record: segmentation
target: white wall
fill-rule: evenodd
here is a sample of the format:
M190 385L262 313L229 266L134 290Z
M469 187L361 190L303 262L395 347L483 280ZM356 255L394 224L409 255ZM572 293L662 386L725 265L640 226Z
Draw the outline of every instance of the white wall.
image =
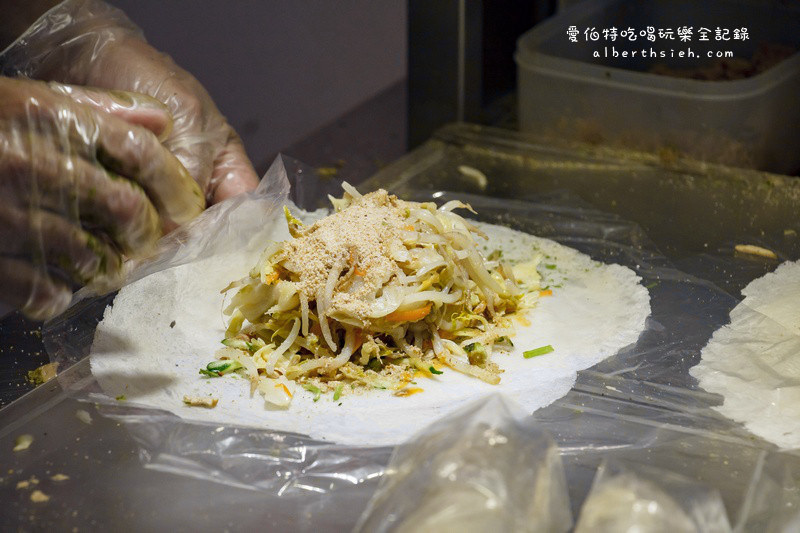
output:
M110 0L142 27L149 42L172 57L201 81L244 140L248 153L256 166L261 167L276 153L405 77L406 71L406 0L170 0Z

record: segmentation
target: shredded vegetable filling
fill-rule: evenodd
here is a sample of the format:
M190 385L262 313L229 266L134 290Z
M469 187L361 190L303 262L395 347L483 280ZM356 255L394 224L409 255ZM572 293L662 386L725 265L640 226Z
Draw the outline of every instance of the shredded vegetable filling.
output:
M452 210L472 208L456 200L437 208L435 204L403 201L381 189L363 196L345 182L343 199L331 199L335 213L307 227L284 209L292 239L269 245L248 277L232 283L223 291L236 291L224 313L231 319L217 359L237 361L236 372L245 374L251 382L251 393L258 389L272 405L288 406L299 384L313 393L316 401L321 393L334 391L336 396L362 388L390 389L402 397L421 391L417 378L432 378L448 368L496 385L502 371L492 359L497 352L511 348L513 315L534 305L539 290L538 259L512 267L502 260L502 253L491 253L488 260L479 251L475 238L486 238L480 230ZM221 376L235 367L210 364L202 373ZM514 270L523 275L518 282Z

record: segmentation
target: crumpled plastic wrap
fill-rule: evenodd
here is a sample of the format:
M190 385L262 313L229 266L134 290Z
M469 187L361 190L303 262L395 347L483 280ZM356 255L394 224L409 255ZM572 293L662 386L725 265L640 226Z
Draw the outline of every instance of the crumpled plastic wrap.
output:
M480 532L495 529L502 531L568 531L572 524L566 482L560 457L552 438L538 427L524 424L518 408L497 395L471 403L447 419L434 422L395 451L377 490L355 529L359 532L420 532L425 531Z
M279 156L270 168L255 191L236 196L208 208L197 217L158 241L156 250L146 259L130 261L125 266L125 285L141 279L152 273L181 265L200 259L237 250L259 250L263 247L264 237L274 225L283 222L281 210L288 198L290 187L283 158ZM97 297L91 288L86 288L76 293L72 306L63 314L46 323L44 330L46 345L52 361L59 363L62 369L70 366L88 355L95 328L106 306L112 302L115 294ZM290 160L285 160L296 167L295 173L301 173L304 169L300 163ZM241 231L241 227L246 227L251 231Z
M731 531L724 505L717 491L701 485L690 479L670 471L632 463L623 463L616 461L604 461L598 470L592 489L584 503L574 533L609 533L621 531L691 533L725 533Z
M419 191L407 199L444 201L457 197L472 203L485 221L504 224L558 241L605 261L617 262L633 268L651 291L653 314L639 342L578 376L578 382L568 395L524 420L503 421L496 400L484 400L485 408L474 410L475 418L433 422L431 430L398 450L394 464L412 465L420 449L435 452L428 460L452 457L442 444L453 438L444 428L501 427L527 439L515 440L530 453L546 452L542 432L550 433L562 458L572 516L577 517L603 459L631 461L669 471L703 486L718 490L732 525L747 531L776 530L798 519L793 472L800 472L800 455L776 452L709 408L720 398L698 390L688 371L714 330L728 320L728 313L738 300L715 284L684 273L663 257L636 225L578 203L572 195L549 195L527 201L500 200L445 191ZM52 421L40 413L61 409L67 413L59 418L58 435L80 435L81 443L91 443L82 453L93 461L85 491L72 491L61 496L75 507L86 506L90 496L94 505L120 505L107 491L91 489L125 479L125 507L133 523L146 527L156 520L160 528L185 527L187 519L204 528L290 527L293 531L346 530L355 526L383 477L393 449L387 447L336 446L300 435L182 420L171 413L129 405L104 396L83 360L58 377L65 392L41 408L26 408L25 412L9 419L10 427L55 434ZM313 171L284 160L276 162L255 194L218 205L194 223L199 235L184 232L164 243L163 255L141 267L140 273L158 270L216 252L214 234L224 237L222 246L240 246L253 236L236 232L235 217L263 216L264 224L275 223L275 209L289 198L297 200L301 208L314 209L323 205L319 192L336 192L336 183L315 179ZM79 361L88 353L95 327L111 298L80 300L68 313L46 326L45 343L53 359L67 363ZM419 501L418 486L426 480L442 487L450 480L435 479L435 472L413 472L392 482L390 477L371 506L361 525L366 526L374 516L389 517L383 504ZM15 456L10 466L22 472L35 467L34 459L59 460L85 474L83 463L72 460L71 449L54 439L41 455ZM500 472L514 464L509 458L463 474ZM84 408L98 420L87 427L69 412ZM122 461L104 448L134 450L136 461ZM538 465L519 465L517 475L553 472ZM538 490L513 496L531 505ZM15 434L12 429L0 429L0 447ZM162 509L152 503L170 498L175 504ZM196 510L213 498L213 513ZM496 483L532 483L532 479L499 480ZM462 462L474 448L459 447ZM407 519L415 509L402 507ZM380 494L393 494L391 500L382 500ZM251 212L251 201L261 206Z

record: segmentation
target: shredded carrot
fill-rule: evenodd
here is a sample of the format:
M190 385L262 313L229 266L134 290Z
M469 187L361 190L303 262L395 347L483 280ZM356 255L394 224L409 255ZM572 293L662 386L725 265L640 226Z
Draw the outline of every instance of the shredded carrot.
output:
M415 230L414 226L409 224L405 226L405 229L409 231L413 231Z
M279 274L277 271L273 271L272 273L267 276L266 275L265 282L267 285L271 285L276 282L277 282L279 278Z
M398 397L407 397L417 393L421 393L425 390L421 388L407 388L409 389L404 389L396 392L394 395Z
M356 267L354 269L354 273L356 276L363 277L366 275L366 271L363 269Z
M276 388L282 388L287 395L291 398L293 397L292 393L290 391L284 384L280 383L275 385Z
M392 322L414 322L420 320L429 314L433 305L430 303L425 306L420 308L404 311L396 311L385 316L385 320Z
M542 297L548 296L552 296L553 293L551 289L545 289L547 290L543 290L539 291L539 296Z

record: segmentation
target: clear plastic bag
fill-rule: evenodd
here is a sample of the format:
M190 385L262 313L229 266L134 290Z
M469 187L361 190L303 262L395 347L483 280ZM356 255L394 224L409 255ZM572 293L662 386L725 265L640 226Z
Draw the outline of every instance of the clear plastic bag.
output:
M653 532L659 531L679 533L725 533L731 531L724 505L718 492L671 471L634 463L624 463L617 461L604 461L598 470L591 491L583 505L574 533L630 531Z
M396 449L377 490L355 529L359 532L411 531L485 531L496 528L502 531L568 531L572 523L565 476L558 451L551 437L534 425L522 423L524 413L501 396L496 395L477 400L446 419L437 421Z

